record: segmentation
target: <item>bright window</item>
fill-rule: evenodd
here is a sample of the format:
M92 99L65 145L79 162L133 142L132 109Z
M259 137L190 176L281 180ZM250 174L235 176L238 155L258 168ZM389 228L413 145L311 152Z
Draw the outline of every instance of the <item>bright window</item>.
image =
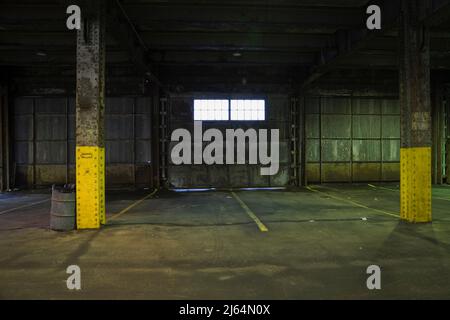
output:
M194 102L194 120L229 120L229 100L200 100L195 99Z
M213 99L194 99L194 120L222 120L245 121L265 120L265 100L245 99L217 100Z
M231 100L231 120L265 120L265 100Z

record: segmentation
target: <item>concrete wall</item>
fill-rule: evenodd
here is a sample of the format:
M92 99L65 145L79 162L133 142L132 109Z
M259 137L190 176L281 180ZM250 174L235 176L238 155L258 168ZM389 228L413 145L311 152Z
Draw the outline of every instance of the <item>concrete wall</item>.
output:
M309 97L305 99L306 147L306 174L308 182L351 182L374 181L399 181L400 125L400 112L398 100L390 98L327 97Z
M57 183L73 183L75 179L75 97L17 97L14 103L14 144L15 166L15 182L16 186L32 187ZM145 97L108 97L106 101L105 119L106 153L106 183L108 187L135 186L139 187L150 186L152 182L152 176L150 164L151 123L150 119L151 115L152 99Z
M222 94L210 95L205 96L200 94L185 94L171 97L170 127L169 133L178 128L184 128L190 131L193 137L193 98L266 98L266 121L203 121L203 132L209 128L216 128L222 131L224 136L225 129L236 129L241 128L245 130L249 128L262 129L280 129L280 168L278 174L271 176L260 176L260 165L175 165L169 162L168 173L169 183L174 187L248 187L283 186L288 185L290 178L289 147L289 99L287 95L273 95L253 97L249 96L227 96ZM176 143L170 143L169 154L172 148Z

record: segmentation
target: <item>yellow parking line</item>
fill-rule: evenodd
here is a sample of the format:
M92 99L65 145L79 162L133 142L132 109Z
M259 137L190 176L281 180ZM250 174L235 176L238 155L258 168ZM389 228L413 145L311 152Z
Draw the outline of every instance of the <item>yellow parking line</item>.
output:
M380 189L396 192L400 192L400 190L388 188L379 186L375 186L370 184L367 184L371 187L376 189ZM445 198L434 196L432 196L432 199L437 199L446 201L450 201L450 199L449 198Z
M5 210L0 212L0 215L11 212L16 210L33 206L39 204L44 203L50 201L50 199L46 199L41 201L40 201L29 204L24 205L17 207Z
M439 197L433 196L432 195L432 199L437 199L446 201L450 201L450 199L446 198Z
M112 220L124 214L134 207L138 205L147 199L153 196L158 190L159 189L155 189L154 191L146 196L139 200L138 200L129 206L117 213L110 217L108 220Z
M241 206L246 212L250 218L252 218L257 225L260 231L263 232L268 232L268 229L261 221L246 204L239 198L235 192L231 191L231 193L236 200L238 201Z
M343 198L336 196L331 195L331 194L314 189L310 187L306 187L308 190L326 195L337 200L347 202L359 207L367 209L393 217L400 218L400 215L394 214L394 213L382 210L369 207L357 202Z
M379 189L386 190L390 191L399 192L399 190L388 188L380 186L377 186L370 184L367 185L375 189Z

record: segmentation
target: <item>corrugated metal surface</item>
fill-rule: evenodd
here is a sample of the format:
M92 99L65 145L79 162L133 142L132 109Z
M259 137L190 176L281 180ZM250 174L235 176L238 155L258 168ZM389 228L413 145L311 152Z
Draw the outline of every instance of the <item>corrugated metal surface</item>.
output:
M15 100L14 112L15 122L15 139L16 185L29 187L59 183L74 182L75 148L75 105L73 97L48 98L44 97L20 97ZM107 186L125 185L148 186L151 182L150 158L151 154L151 115L152 99L145 97L108 97L106 101L105 129L106 145L106 180Z
M398 100L377 98L337 97L309 97L305 99L306 121L306 167L307 181L312 182L393 181L399 180L400 127L400 120Z
M308 182L359 181L391 181L399 179L400 121L398 101L393 99L334 97L310 97L305 99L306 147L306 172ZM47 98L43 97L22 97L15 100L14 112L15 124L14 134L15 172L17 185L37 186L74 181L75 135L74 98L70 97ZM106 101L106 138L107 186L131 185L146 186L151 183L151 117L152 99L145 97L109 97ZM270 177L260 175L259 165L215 165L169 166L169 182L176 187L237 187L282 186L287 185L290 179L289 134L289 98L283 95L267 97L267 120L262 122L223 122L205 123L204 130L210 127L217 127L223 131L227 128L276 128L280 129L280 168L278 174ZM186 128L192 132L192 95L172 98L170 132L177 128Z
M289 98L285 95L272 95L267 97L266 102L266 120L249 122L240 121L210 122L203 122L203 132L209 128L217 128L224 133L226 129L236 129L241 128L245 130L249 128L260 129L280 129L280 166L278 174L271 176L260 176L260 165L173 165L170 160L170 155L168 172L170 184L175 187L251 187L278 186L284 186L288 184L290 179L289 134ZM188 96L171 97L170 132L178 128L184 128L193 133L193 102L194 96ZM169 143L169 155L171 150L176 143Z

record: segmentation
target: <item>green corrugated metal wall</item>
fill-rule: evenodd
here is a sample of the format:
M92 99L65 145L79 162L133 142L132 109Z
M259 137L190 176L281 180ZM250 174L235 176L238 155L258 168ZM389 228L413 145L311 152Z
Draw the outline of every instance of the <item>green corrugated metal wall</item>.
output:
M344 97L310 97L305 99L306 147L306 173L308 182L351 182L374 181L399 181L400 120L400 112L398 100L392 99Z

